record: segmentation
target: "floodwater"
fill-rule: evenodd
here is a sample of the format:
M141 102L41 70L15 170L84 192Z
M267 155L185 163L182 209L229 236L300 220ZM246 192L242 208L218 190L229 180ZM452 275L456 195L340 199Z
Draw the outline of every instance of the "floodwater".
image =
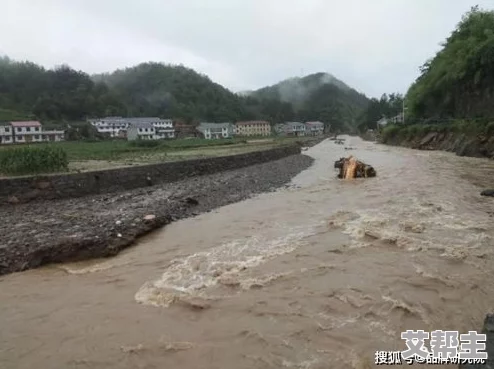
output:
M181 368L221 369L292 368L372 368L375 350L393 351L406 349L399 333L407 329L468 331L480 329L485 315L494 307L494 266L492 217L494 199L478 196L481 189L493 187L494 163L487 160L459 157L443 152L427 152L383 146L348 137L344 146L327 140L303 153L316 158L313 166L294 178L292 187L221 208L214 212L177 222L143 239L138 245L111 259L47 267L0 278L0 368L5 369L42 368L146 369ZM341 181L336 179L334 160L350 154L374 166L378 174L376 178ZM354 146L356 150L346 151L345 146Z

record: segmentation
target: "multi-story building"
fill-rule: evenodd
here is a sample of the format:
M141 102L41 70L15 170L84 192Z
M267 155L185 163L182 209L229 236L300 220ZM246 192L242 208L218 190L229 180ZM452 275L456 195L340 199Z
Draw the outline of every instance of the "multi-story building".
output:
M0 144L9 144L13 143L12 127L10 125L4 124L6 125L0 125Z
M121 138L127 136L125 134L131 125L135 123L140 124L140 123L151 124L154 128L155 133L152 139L156 139L175 138L175 130L173 126L173 121L170 119L161 119L157 117L136 117L132 118L114 117L107 117L105 118L101 118L89 120L89 121L100 133L108 135L113 138Z
M14 121L0 126L0 144L13 144L45 142L50 142L63 141L65 138L65 132L62 130L44 130L40 122L36 121Z
M271 135L271 127L268 121L246 121L244 122L237 122L235 125L235 134L241 136L267 136Z
M324 132L324 123L318 121L315 121L311 122L307 122L305 123L306 127L306 135L313 136L322 135Z
M156 139L160 139L175 138L175 129L173 125L173 121L170 119L160 119L156 120L156 118L154 118L150 119L150 120L155 129L156 134L155 132Z
M91 119L87 121L92 124L98 131L100 133L108 136L112 138L121 137L123 132L127 131L130 124L125 118L119 117L104 117L106 118Z
M229 138L233 137L234 133L234 128L233 124L229 123L200 123L197 129L202 135L206 139L212 139Z
M134 122L130 124L127 130L127 139L130 141L139 139L144 140L152 140L156 139L156 132L155 128L151 123L147 122Z
M194 125L187 124L183 122L176 122L174 126L175 130L175 135L177 138L198 137L199 133Z
M306 126L304 123L298 122L285 122L287 123L277 124L275 127L275 132L281 135L294 136L305 136L306 134Z

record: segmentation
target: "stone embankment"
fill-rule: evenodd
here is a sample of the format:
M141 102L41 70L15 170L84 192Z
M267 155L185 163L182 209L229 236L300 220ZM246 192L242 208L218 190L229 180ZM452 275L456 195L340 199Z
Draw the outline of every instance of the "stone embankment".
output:
M61 176L46 177L41 181L33 178L11 179L6 189L5 182L0 182L0 195L4 200L0 207L0 275L34 268L47 264L113 256L123 249L133 244L137 238L173 221L207 212L219 207L246 199L259 193L272 191L284 186L296 175L312 165L313 158L301 154L301 145L294 145L273 150L212 159L137 168L119 169L96 174L92 173L77 174L73 177ZM27 188L31 191L34 183L47 183L51 185L38 186L35 196L23 197L23 191ZM323 139L318 139L309 143L304 141L303 146L315 145ZM99 174L99 186L94 176ZM147 182L150 175L152 183Z

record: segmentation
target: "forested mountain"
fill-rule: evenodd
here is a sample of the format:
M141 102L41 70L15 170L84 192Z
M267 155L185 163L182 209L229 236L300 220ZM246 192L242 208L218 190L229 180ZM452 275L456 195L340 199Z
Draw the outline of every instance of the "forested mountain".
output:
M494 11L487 11L474 7L465 15L452 33L445 41L441 50L421 67L421 74L409 89L406 98L410 116L417 119L430 118L494 118Z
M29 62L17 62L4 57L0 61L0 120L21 119L39 119L45 122L81 121L89 117L108 116L157 116L185 120L191 122L202 120L215 121L234 121L248 119L265 119L274 123L290 120L320 120L336 127L352 126L356 117L365 107L368 101L366 97L329 75L321 73L298 79L293 79L244 95L236 94L189 68L158 63L146 63L110 73L91 76L81 71L76 71L67 66L60 66L50 70Z
M245 117L247 113L240 98L230 91L206 77L197 73L191 69L181 66L171 66L158 63L144 63L134 67L116 71L110 74L94 76L93 80L105 82L110 89L127 108L126 115L131 116L158 116L179 117L187 120L200 119L215 121L230 121Z
M326 73L316 73L300 78L293 78L285 80L277 84L254 91L249 94L250 97L262 100L271 99L291 104L294 111L294 115L301 120L320 120L331 124L335 128L346 130L355 128L357 117L367 108L369 101L365 95L356 91L348 86L343 82L331 75Z

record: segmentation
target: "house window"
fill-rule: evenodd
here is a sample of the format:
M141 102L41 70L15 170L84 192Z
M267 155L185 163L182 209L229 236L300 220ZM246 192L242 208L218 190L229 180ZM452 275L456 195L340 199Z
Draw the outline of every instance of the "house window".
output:
M47 139L47 136L46 135L42 135L42 139L45 140Z
M18 135L17 138L17 140L23 140L23 136L22 135Z
M21 132L22 130L19 126L17 129L17 132Z
M10 132L10 128L9 127L5 127L5 132L8 133Z
M30 132L31 128L30 130L30 127L26 127L26 131L29 132Z
M39 127L35 127L35 131L38 132L39 132Z
M39 135L35 135L34 137L36 140L39 139Z

